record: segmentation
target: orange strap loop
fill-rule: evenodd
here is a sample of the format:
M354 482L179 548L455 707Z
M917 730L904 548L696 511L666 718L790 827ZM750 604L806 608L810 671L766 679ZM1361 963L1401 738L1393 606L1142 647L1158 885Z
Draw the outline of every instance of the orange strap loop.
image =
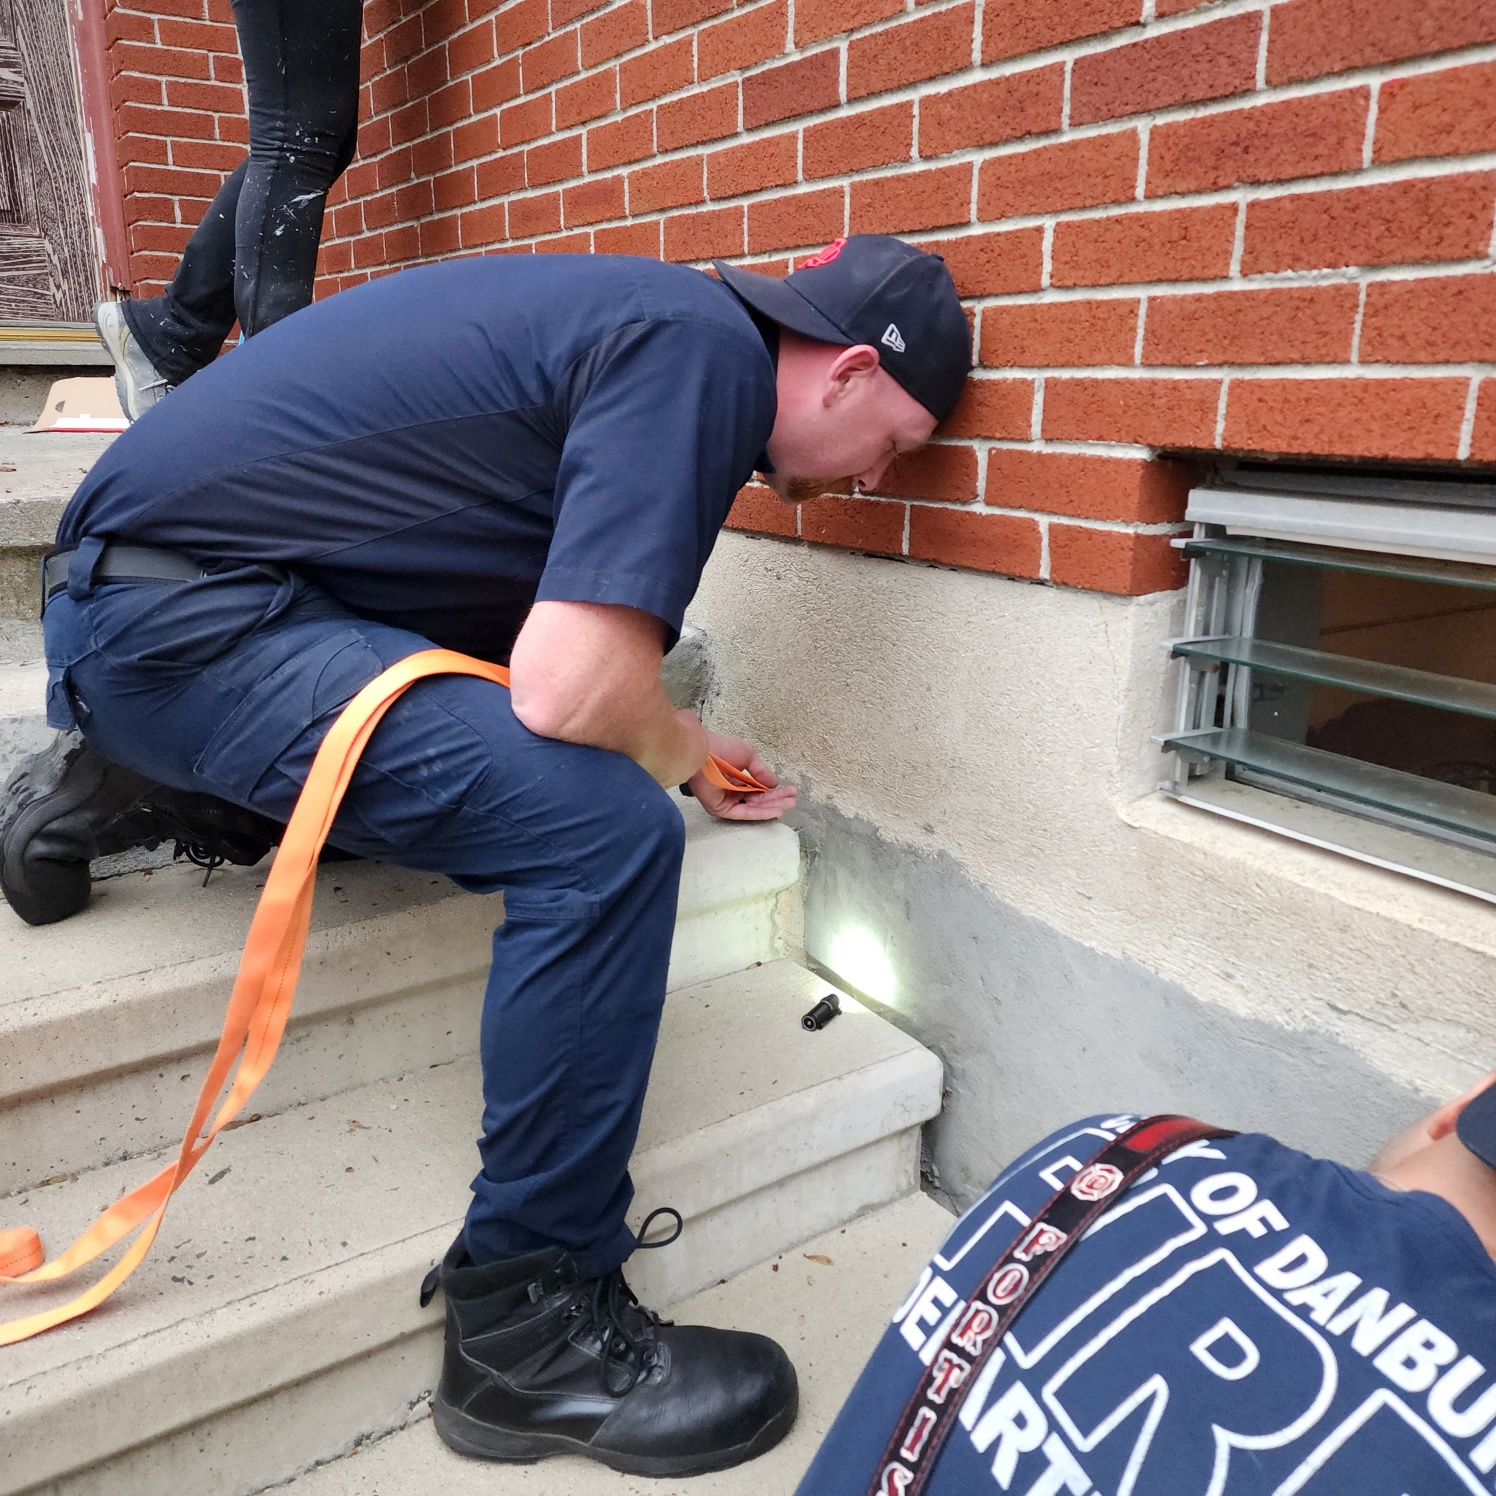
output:
M354 697L332 726L319 749L279 847L253 917L216 1052L205 1077L175 1161L111 1205L63 1254L47 1262L37 1232L29 1226L0 1231L0 1283L35 1284L66 1278L144 1226L120 1260L82 1294L62 1305L0 1324L0 1345L16 1343L81 1316L108 1298L138 1267L153 1243L172 1195L198 1164L219 1132L238 1116L271 1066L289 1016L309 930L318 857L365 746L390 705L418 679L435 674L466 674L509 686L508 670L452 651L433 649L414 654L386 670ZM713 785L733 793L757 793L766 788L745 772L713 756L701 770ZM233 1072L229 1091L214 1115L214 1104Z

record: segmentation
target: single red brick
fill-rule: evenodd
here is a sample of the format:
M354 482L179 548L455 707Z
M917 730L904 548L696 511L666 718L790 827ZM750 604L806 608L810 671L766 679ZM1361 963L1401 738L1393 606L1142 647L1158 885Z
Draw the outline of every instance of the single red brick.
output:
M381 229L395 222L397 215L395 195L393 191L381 191L364 200L363 209L366 229ZM362 264L371 263L365 259Z
M155 38L154 20L148 15L136 14L113 8L105 16L105 38L107 47L111 50L123 42L153 42Z
M216 137L213 117L186 110L169 110L164 108L128 103L116 110L116 119L122 132L177 138L212 140Z
M794 183L798 179L798 135L792 131L715 151L707 156L706 175L708 195L715 200Z
M514 197L509 200L509 233L511 237L528 238L558 231L561 226L561 193L552 191L527 197Z
M895 459L880 480L876 492L881 495L955 503L970 502L977 497L977 454L970 446L941 443L922 447Z
M723 73L748 68L776 57L785 52L788 21L787 0L768 0L770 2L739 11L727 20L702 28L697 34L697 58L698 80L704 82Z
M452 136L448 131L414 143L412 154L413 165L417 172L424 175L434 175L452 166L455 160L452 145ZM488 117L488 122L494 133L493 140L497 140L497 117ZM332 190L335 194L347 177L339 179Z
M525 185L524 170L524 152L513 151L478 163L476 175L479 197L483 199L495 198L523 190Z
M821 245L845 232L845 188L838 186L795 194L779 195L751 203L748 208L748 252L757 254L776 249Z
M1426 56L1455 48L1496 41L1496 11L1487 0L1291 0L1273 8L1268 42L1267 81L1273 84L1320 76L1360 66Z
M1150 135L1146 191L1152 197L1227 187L1240 183L1278 181L1358 169L1361 163L1371 90L1356 88L1268 103L1154 126Z
M470 81L464 77L437 90L427 98L428 118L432 129L454 126L472 115L471 88Z
M1167 461L1081 455L1049 451L994 448L988 455L984 502L995 507L1033 510L1076 517L1150 524L1183 521L1189 488L1196 477L1189 465Z
M449 81L450 76L447 54L444 47L438 46L413 57L404 67L411 96L430 93Z
M505 204L501 202L479 206L462 212L459 217L460 242L463 248L472 248L502 241L507 236Z
M500 110L500 139L505 148L523 144L552 130L552 96L547 94L535 99L516 103Z
M1481 381L1477 401L1477 408L1470 455L1470 460L1486 463L1496 463L1496 379L1487 377Z
M987 306L982 312L981 363L991 367L1062 367L1133 364L1140 303L1131 299L1079 300Z
M939 429L944 436L1015 440L1027 440L1031 435L1034 383L1031 379L972 379L967 380L955 409Z
M410 84L406 69L401 67L393 71L373 79L369 88L369 108L374 114L385 113L410 99Z
M1108 32L1140 22L1143 0L1046 0L1039 5L1030 0L988 0L983 12L982 59L985 63L1020 56L1065 42Z
M732 8L732 0L652 0L652 33L657 38L708 19Z
M644 45L649 39L648 0L626 0L626 2L582 25L580 46L582 66L590 67Z
M474 110L480 112L495 109L519 97L521 90L520 67L518 58L511 58L486 68L470 77L470 84Z
M396 191L396 213L399 220L410 222L429 216L435 209L433 184L428 180L410 182Z
M824 496L800 504L799 535L804 540L856 550L889 555L902 555L907 504L856 497Z
M649 222L600 227L594 231L594 252L598 254L624 254L659 259L661 247L661 222L656 220Z
M447 255L459 248L461 243L459 219L455 213L427 221L419 226L421 252L423 256L438 257Z
M702 155L693 155L653 165L628 173L628 213L633 216L669 208L698 204L704 200L704 180L703 159Z
M1077 58L1073 66L1071 89L1071 124L1092 123L1170 106L1247 92L1254 89L1263 13L1251 12L1145 38L1131 44Z
M507 54L530 45L547 35L550 29L549 0L520 0L508 7L495 19L496 42L501 53Z
M456 34L447 43L449 73L454 77L470 73L493 62L497 54L497 44L492 19L484 19L478 24Z
M427 47L439 46L450 36L467 23L466 0L430 0L427 4L419 9L423 32L423 44Z
M920 102L919 153L923 157L1059 130L1062 116L1064 84L1064 66L1058 64L986 80L944 92L923 95Z
M846 70L848 100L862 97L959 71L971 65L973 47L974 5L965 4L922 15L848 42Z
M672 261L697 261L742 254L745 246L744 209L740 206L686 212L671 215L664 220L663 256Z
M1360 359L1364 362L1402 362L1413 363L1496 362L1496 277L1486 273L1405 281L1372 282L1368 287L1360 343Z
M1123 596L1136 596L1182 588L1188 581L1188 567L1180 552L1173 548L1167 535L1093 529L1072 525L1052 524L1049 531L1050 579L1058 584Z
M1113 133L1040 146L990 158L980 168L978 192L978 217L985 220L1056 211L1060 209L1129 201L1135 194L1138 166L1138 135L1130 129Z
M499 135L497 114L490 113L467 121L447 133L455 161L473 161L491 154L499 148ZM418 147L426 142L417 142Z
M617 104L617 73L615 68L606 68L594 74L557 88L554 95L555 128L562 129L590 121L613 111Z
M573 135L530 148L525 154L526 182L529 187L543 186L578 177L582 174L582 135L578 133Z
M206 52L233 52L237 50L237 36L232 24L201 22L163 17L156 22L156 37L161 46Z
M578 31L574 28L557 35L552 35L526 50L521 56L521 73L523 90L527 93L538 92L567 77L574 75L579 69L579 54Z
M1056 226L1052 250L1051 283L1057 286L1087 286L1158 281L1211 279L1229 274L1238 212L1235 203L1201 207L1122 213L1114 217L1064 221Z
M1221 365L1348 362L1359 296L1354 285L1333 285L1151 297L1146 316L1143 363L1153 365Z
M478 201L478 195L475 168L469 165L434 177L433 184L435 206L437 210L443 211L472 205Z
M922 241L918 247L938 254L946 261L960 295L967 297L1038 290L1042 286L1043 230L1039 228L1003 231L991 231L954 238Z
M828 49L750 75L742 80L744 129L753 129L772 122L832 107L840 101L840 58L837 49Z
M624 181L622 175L603 178L595 178L567 187L563 194L563 215L566 226L571 229L612 219L621 219L626 215Z
M1229 392L1223 446L1235 450L1410 459L1448 459L1456 457L1468 386L1467 379L1433 378L1372 379L1349 377L1299 380L1241 378L1233 381Z
M171 143L171 160L173 165L194 169L227 173L236 168L245 159L242 148L216 141L186 141L176 140Z
M794 19L795 33L794 44L798 48L850 32L897 14L905 8L901 0L797 0Z
M1208 448L1213 445L1220 388L1219 379L1115 378L1068 378L1047 380L1045 388L1042 433L1046 439L1136 443L1151 446Z
M589 171L598 171L640 160L654 152L654 111L646 109L588 130L586 134L586 156Z
M901 233L969 222L973 163L963 163L852 182L849 222L852 233Z
M793 538L797 535L797 516L795 507L782 501L766 487L755 483L743 487L737 494L725 524L735 530Z
M174 108L200 110L211 112L237 112L242 110L244 101L243 91L229 85L195 81L167 79L164 88L166 106Z
M905 102L843 115L805 128L803 149L804 177L809 180L910 160L913 146L913 102Z
M732 82L659 105L656 110L656 149L663 152L697 144L735 133L738 127L738 83Z
M620 105L625 108L672 93L695 82L694 37L688 36L673 42L653 45L644 53L620 63L619 70Z
M1041 539L1038 523L1031 518L925 504L910 505L908 557L947 565L1026 578L1038 578L1041 557Z
M565 26L601 8L609 0L551 0L551 25L557 28Z
M1248 208L1242 270L1246 274L1285 270L1467 259L1483 256L1489 245L1496 192L1496 173L1477 173L1448 177L1410 180L1334 191L1319 191L1251 203Z
M535 253L558 254L590 254L592 250L592 235L588 232L580 232L551 237L538 241L534 247Z
M1484 63L1387 81L1380 90L1373 158L1378 162L1475 153L1496 149L1496 63Z
M137 103L152 106L162 106L166 100L168 80L125 73L115 78L111 86L111 99L116 107L125 102Z

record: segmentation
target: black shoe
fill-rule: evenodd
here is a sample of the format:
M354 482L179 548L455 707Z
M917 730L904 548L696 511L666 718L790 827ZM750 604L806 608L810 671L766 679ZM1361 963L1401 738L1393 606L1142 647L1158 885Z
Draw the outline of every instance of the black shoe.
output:
M585 1455L621 1472L649 1476L683 1476L724 1469L757 1457L778 1443L794 1425L798 1401L797 1374L781 1347L764 1336L712 1328L674 1325L640 1306L619 1271L594 1280L580 1280L570 1256L557 1247L480 1268L471 1264L459 1240L421 1290L424 1305L440 1285L446 1294L446 1344L443 1370L433 1409L436 1430L447 1445L465 1455L526 1464L564 1453Z
M282 828L275 822L208 795L174 790L107 760L74 732L59 734L48 748L24 761L13 773L0 796L0 891L20 918L33 925L51 924L80 911L89 900L89 863L98 856L175 841L175 853L209 869L226 861L251 866L277 843Z

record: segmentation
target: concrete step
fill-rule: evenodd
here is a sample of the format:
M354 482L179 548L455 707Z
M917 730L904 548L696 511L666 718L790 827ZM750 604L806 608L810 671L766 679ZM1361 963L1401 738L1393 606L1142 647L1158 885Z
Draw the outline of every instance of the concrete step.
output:
M479 1080L474 1062L458 1059L305 1105L227 1134L174 1202L154 1254L105 1310L7 1351L0 1363L0 1494L238 1496L285 1478L371 1434L400 1426L437 1376L441 1305L418 1309L416 1286L455 1234L473 1168ZM655 1205L673 1204L687 1220L678 1244L634 1259L630 1274L644 1301L664 1306L916 1189L919 1125L939 1109L940 1063L907 1036L844 996L845 1014L819 1034L804 1033L798 1019L827 984L786 960L680 990L668 1000L635 1162L635 1224ZM97 1170L6 1203L4 1223L34 1223L55 1248L152 1166L142 1159ZM912 1257L867 1293L880 1312L896 1302ZM3 1296L32 1310L59 1295L34 1289ZM814 1279L822 1267L785 1259Z
M99 882L88 910L61 924L32 929L0 905L0 1101L0 1194L166 1145L176 1139L217 1034L266 867L219 869L205 885L202 871L185 863ZM340 863L322 869L303 977L280 1057L253 1105L264 1116L400 1073L445 1063L476 1048L477 1017L502 897L461 894L447 879L370 863ZM723 823L682 799L688 835L671 969L671 986L685 986L774 959L795 948L799 857L797 836L781 823Z
M0 784L4 783L12 771L21 760L45 747L53 736L45 721L45 696L47 668L39 656L33 660L0 661Z
M654 1480L618 1475L586 1460L563 1458L528 1467L497 1467L457 1456L443 1446L421 1404L414 1412L411 1426L300 1476L284 1489L291 1496L531 1496L790 1496L897 1304L955 1220L937 1203L916 1193L679 1304L672 1313L677 1320L766 1332L785 1346L800 1373L801 1409L795 1430L779 1447L746 1467L685 1480Z
M24 426L0 424L0 660L40 659L41 655L39 615L40 595L38 568L41 555L52 545L60 515L85 473L114 437L74 433L29 433Z

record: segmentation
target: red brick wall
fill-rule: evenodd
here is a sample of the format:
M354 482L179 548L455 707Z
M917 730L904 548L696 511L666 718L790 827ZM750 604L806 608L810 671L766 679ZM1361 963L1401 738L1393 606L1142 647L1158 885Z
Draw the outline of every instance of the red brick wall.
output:
M817 500L796 513L749 489L733 514L741 528L1119 593L1158 591L1180 578L1166 540L1181 518L1188 465L1159 455L1221 451L1496 464L1496 4L1482 0L640 0L369 0L360 155L334 196L322 261L329 290L432 256L495 250L628 252L691 262L724 255L783 271L795 255L848 231L898 232L945 254L970 307L982 366L936 444L901 464L873 498ZM223 0L122 0L111 19L137 276L159 276L243 136L227 86L236 79Z

